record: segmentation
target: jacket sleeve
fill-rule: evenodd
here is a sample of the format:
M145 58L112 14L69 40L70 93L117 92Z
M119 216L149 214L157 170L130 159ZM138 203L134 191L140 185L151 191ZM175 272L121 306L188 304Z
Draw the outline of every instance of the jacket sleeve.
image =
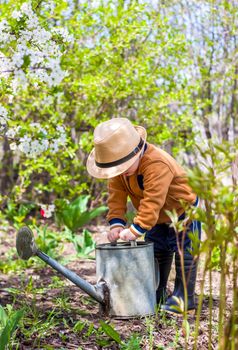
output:
M134 219L135 229L138 225L144 230L150 230L154 226L155 226L158 220L161 208L163 207L167 196L168 190L174 176L172 171L168 165L162 162L155 162L148 165L144 164L142 171L144 180L144 184L143 199L141 199L137 214Z
M107 215L107 219L110 224L116 224L116 222L126 224L126 218L125 216L127 208L127 197L128 195L126 190L119 176L109 179L108 186L109 195L108 199L108 203L109 211Z

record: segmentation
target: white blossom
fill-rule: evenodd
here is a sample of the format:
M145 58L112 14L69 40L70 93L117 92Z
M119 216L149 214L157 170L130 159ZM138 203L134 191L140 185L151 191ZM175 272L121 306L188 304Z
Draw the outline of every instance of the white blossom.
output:
M14 128L10 128L5 134L5 136L7 136L9 138L14 138L16 134L16 130Z
M13 93L16 93L19 88L19 87L24 88L25 88L29 85L27 77L23 70L19 69L20 70L15 70L14 73L15 77L12 80L12 85Z
M61 125L57 125L56 130L58 130L60 132L65 132L65 130L63 126Z
M6 109L6 108L1 105L0 106L0 133L4 132L6 130L8 123L8 113Z
M63 145L64 144L66 143L66 135L64 132L63 135L62 133L58 139L57 139L59 144Z
M14 67L11 62L12 61L1 52L0 53L0 77L7 78L9 77L11 71Z
M48 106L53 104L53 96L46 96L41 102L43 106Z
M47 134L47 132L45 128L41 127L40 127L39 131L44 135L46 136Z
M6 108L1 105L0 106L0 116L6 120L7 122L8 118L8 113Z
M14 10L12 13L12 18L17 19L18 22L22 17L22 15L23 15L21 11Z
M11 86L12 86L13 94L17 94L19 89L26 89L29 84L29 79L33 79L33 81L38 80L45 83L51 87L60 84L65 77L67 73L63 71L60 65L62 56L61 47L52 39L52 35L57 34L61 36L64 42L71 42L74 40L66 28L59 27L48 30L41 25L37 16L32 9L31 2L24 2L19 10L13 9L12 17L18 20L19 19L24 18L24 28L19 31L17 39L6 19L0 22L0 30L1 34L0 39L0 48L9 47L13 41L15 43L11 47L11 55L2 58L0 55L1 63L0 76L4 76L4 72L12 72L13 76ZM29 59L29 65L27 73L23 72L22 67L24 64L26 55ZM50 7L53 8L53 3L51 3Z
M63 42L69 42L69 43L74 41L74 36L70 34L69 33L67 28L65 27L55 27L57 28L53 28L52 31L56 34L61 36L63 40Z
M42 141L42 146L44 151L46 151L49 147L49 140L45 139L43 140Z
M23 65L24 61L24 51L23 53L21 52L15 52L12 57L12 61L11 63L18 68L19 68Z
M29 17L33 15L34 15L32 9L31 4L28 2L26 2L22 4L21 9L22 13L28 16Z
M41 5L43 8L45 10L49 12L51 13L49 14L53 14L56 4L52 1L48 1L46 2L42 2ZM43 13L46 11L42 11Z
M10 26L8 24L7 20L3 19L5 20L0 21L0 34L1 32L0 39L0 43L4 43L4 44L8 43L9 39L10 41L11 36L12 36L10 32L11 30ZM13 36L14 38L15 40L15 36ZM3 45L0 46L3 47Z
M9 102L12 103L14 99L14 95L17 95L20 90L28 88L30 82L34 87L38 87L40 83L45 83L50 87L59 85L68 73L61 68L62 47L54 39L56 35L62 38L63 43L72 43L74 39L67 29L59 25L55 28L50 22L47 30L44 22L42 23L32 8L31 1L27 1L13 9L10 20L22 21L20 30L15 34L7 18L0 22L0 77L7 78L11 75L11 86L12 90L9 95ZM55 131L50 135L48 129L44 127L39 123L30 123L31 130L22 137L22 131L20 126L10 127L5 135L10 139L15 139L10 145L12 150L19 150L29 157L35 157L46 151L58 152L60 148L66 144L67 140L67 136L64 127L60 125L56 127ZM6 108L0 105L0 132L5 131L9 123L8 114ZM48 11L53 13L55 6L54 1L46 1L42 5ZM47 96L42 102L43 106L53 103L55 97ZM63 94L62 92L55 95L59 103ZM15 114L20 110L15 107ZM27 61L28 66L24 65Z
M0 133L1 133L5 130L7 125L7 121L1 116L0 117Z
M20 126L14 128L10 128L5 135L10 138L15 138L15 142L11 144L12 149L17 150L17 149L24 154L29 157L34 158L38 156L44 152L49 150L53 153L57 153L61 147L65 145L67 141L67 136L64 127L61 125L57 125L55 130L55 134L54 138L50 136L46 129L47 128L42 127L40 123L32 122L30 125L32 134L26 134L22 137L17 140L17 135L21 128ZM41 135L40 140L33 136L35 132L38 136L39 132ZM3 123L6 127L5 118ZM3 111L6 114L5 108Z
M21 137L19 141L22 143L28 143L32 140L31 139L28 135L24 135L22 138Z
M27 155L30 155L30 143L28 142L20 142L18 146L18 148L19 150Z
M10 144L10 149L13 151L17 150L17 144L14 142Z
M53 141L50 145L50 147L51 153L55 153L58 152L59 148L59 145L57 139L53 140Z
M50 218L55 210L55 205L51 204L50 205L42 204L40 206L42 211L44 212L43 217L48 218Z

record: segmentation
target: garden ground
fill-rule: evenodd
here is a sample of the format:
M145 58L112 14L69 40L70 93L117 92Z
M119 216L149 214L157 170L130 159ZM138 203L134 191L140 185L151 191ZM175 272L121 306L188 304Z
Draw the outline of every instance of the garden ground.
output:
M6 231L1 231L0 252L1 267L0 280L0 296L2 305L13 304L14 309L25 307L25 312L23 321L17 331L16 336L12 343L12 349L21 349L25 350L38 349L83 349L87 350L106 349L162 349L185 349L185 334L181 317L164 315L159 312L156 316L142 319L119 320L104 318L100 315L97 303L78 288L47 266L36 257L31 265L18 260L14 248L15 230ZM96 283L95 260L72 258L74 252L72 244L64 244L63 259L62 263L92 284ZM198 336L198 350L208 350L209 326L209 283L206 279L204 297ZM218 318L219 304L219 271L214 271L212 275L213 280L212 285L213 302L212 311L212 350L217 347ZM96 242L101 243L106 242L105 226L91 226L90 229ZM195 314L188 317L190 327L188 345L188 349L192 349L194 341L193 335L195 324ZM202 277L202 262L201 258L197 281L196 292L199 296ZM228 293L227 304L231 305L232 290L229 286L230 281L227 281ZM111 324L112 329L106 332L100 319ZM174 271L170 274L169 288L171 292L173 287ZM13 265L11 269L7 268L11 261ZM122 341L119 346L118 333Z

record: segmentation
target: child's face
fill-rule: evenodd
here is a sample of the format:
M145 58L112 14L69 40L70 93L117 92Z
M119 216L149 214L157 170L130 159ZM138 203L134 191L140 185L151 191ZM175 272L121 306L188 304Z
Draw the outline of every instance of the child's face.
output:
M130 176L134 174L136 171L139 165L140 158L138 158L126 171L121 174L125 176Z

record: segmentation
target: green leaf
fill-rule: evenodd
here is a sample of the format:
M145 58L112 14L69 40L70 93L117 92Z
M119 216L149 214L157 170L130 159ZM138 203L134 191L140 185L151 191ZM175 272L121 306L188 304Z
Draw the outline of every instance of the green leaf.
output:
M91 322L88 326L88 328L87 333L83 336L86 338L91 336L91 335L95 330L93 322L92 324Z
M184 319L182 325L182 327L184 331L186 340L188 341L190 333L190 326L188 320Z
M101 346L99 347L101 348L108 347L111 343L112 341L111 340L102 338L101 340L101 338L97 338L96 341L97 345Z
M89 212L89 220L91 220L100 215L109 209L107 208L109 207L103 206L101 206L101 207L93 209L93 210Z
M100 326L101 324L102 329L106 335L107 335L117 343L120 344L122 343L122 341L119 333L110 325L101 320L99 320Z
M88 230L85 229L83 232L84 239L85 245L86 246L92 246L94 243L94 241L91 234Z
M87 209L87 204L90 197L89 195L82 195L80 196L73 201L70 205L72 207L78 208L77 209L80 213L81 211L81 213L86 211Z
M7 321L7 315L3 307L0 305L0 324L1 322L2 326L5 326Z
M82 332L86 325L86 322L79 321L74 325L73 330L75 332L80 332L78 333Z
M23 315L24 311L25 310L20 310L16 312L8 319L8 320L0 336L0 350L5 350L6 347L9 342L10 339L19 322Z

